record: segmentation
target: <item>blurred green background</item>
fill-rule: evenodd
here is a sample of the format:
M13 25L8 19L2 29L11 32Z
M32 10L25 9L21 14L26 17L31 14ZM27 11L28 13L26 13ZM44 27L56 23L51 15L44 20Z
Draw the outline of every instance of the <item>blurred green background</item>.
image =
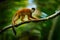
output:
M15 37L14 35L11 28L0 34L0 40L60 40L60 16L56 16L58 17L45 21L41 22L32 22L25 24L18 26L20 27L15 28L15 29L17 33L17 34ZM41 12L47 13L45 14L48 15L48 16L54 14L56 10L60 10L60 0L0 0L0 29L5 28L3 27L7 27L6 26L11 24L12 18L14 14L18 9L23 8L24 8L30 5L30 7L32 3L32 7L34 5L33 4L37 6L34 6L35 7Z

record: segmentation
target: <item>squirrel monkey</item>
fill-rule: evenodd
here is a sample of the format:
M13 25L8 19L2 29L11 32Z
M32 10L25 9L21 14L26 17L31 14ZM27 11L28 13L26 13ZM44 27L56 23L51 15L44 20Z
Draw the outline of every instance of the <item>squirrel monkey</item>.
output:
M31 18L34 19L38 19L33 17L32 18L32 14L35 10L35 8L31 8L31 9L26 8L24 9L18 10L15 15L14 15L12 20L12 24L15 25L17 20L21 17L21 21L24 21L24 17L27 15L28 16L28 20L31 20Z
M33 17L32 18L32 14L35 10L35 8L31 8L31 9L26 8L24 9L18 10L14 16L13 17L12 22L13 26L16 25L16 21L21 17L21 21L25 21L23 20L26 14L28 16L28 20L31 20L31 18L34 19L38 19ZM14 27L12 27L15 34L17 33L14 31Z

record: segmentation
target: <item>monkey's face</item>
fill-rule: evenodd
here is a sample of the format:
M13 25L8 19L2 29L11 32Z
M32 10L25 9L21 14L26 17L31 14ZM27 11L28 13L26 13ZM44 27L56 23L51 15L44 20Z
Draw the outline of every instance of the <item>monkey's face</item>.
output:
M32 13L36 10L32 9L31 9Z

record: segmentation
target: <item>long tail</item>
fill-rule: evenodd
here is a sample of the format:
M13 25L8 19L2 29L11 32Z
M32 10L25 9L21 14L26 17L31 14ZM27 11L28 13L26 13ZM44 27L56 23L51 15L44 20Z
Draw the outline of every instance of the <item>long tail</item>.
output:
M12 26L13 24L12 29L13 31L16 36L16 32L14 26L15 28L14 22L14 18L15 18L17 14L15 14L12 19Z

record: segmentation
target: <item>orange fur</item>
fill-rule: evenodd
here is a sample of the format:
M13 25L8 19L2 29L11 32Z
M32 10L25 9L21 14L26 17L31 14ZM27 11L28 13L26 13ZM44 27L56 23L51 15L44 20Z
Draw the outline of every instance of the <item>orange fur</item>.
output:
M12 23L13 25L17 24L15 22L21 17L22 17L21 20L21 21L25 21L23 20L26 14L28 16L28 20L31 20L31 18L33 19L37 19L33 17L32 17L32 13L31 9L26 8L24 9L18 10L14 16L13 15ZM35 11L35 10L34 9L34 11Z

